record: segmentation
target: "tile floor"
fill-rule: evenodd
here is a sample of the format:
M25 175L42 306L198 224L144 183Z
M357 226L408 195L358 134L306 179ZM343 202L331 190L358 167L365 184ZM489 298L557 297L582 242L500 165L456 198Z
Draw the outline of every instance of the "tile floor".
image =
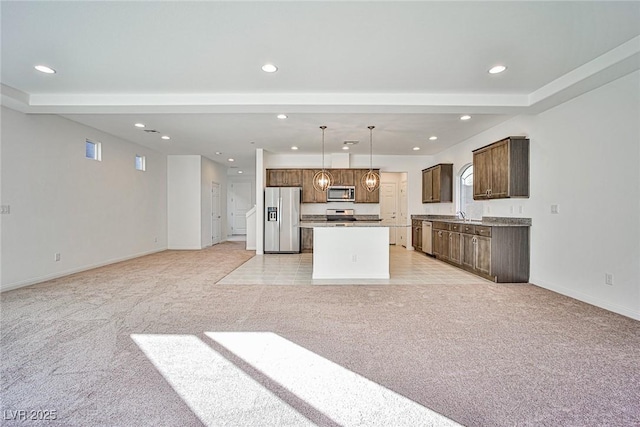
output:
M273 254L257 255L217 282L218 284L277 285L307 285L368 284L387 285L404 284L426 284L487 283L486 280L415 251L408 250L401 246L390 245L390 279L360 279L341 280L325 279L312 279L312 253L292 254Z

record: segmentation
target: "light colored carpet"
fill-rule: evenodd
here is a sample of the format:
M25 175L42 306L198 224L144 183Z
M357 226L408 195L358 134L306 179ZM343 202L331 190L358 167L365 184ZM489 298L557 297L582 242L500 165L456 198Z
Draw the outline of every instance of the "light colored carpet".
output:
M273 425L451 425L455 422L469 426L640 426L640 323L530 285L495 284L490 282L437 284L329 286L222 285L217 283L254 254L243 250L243 243L229 242L201 251L167 251L1 294L1 372L2 425L126 426ZM22 422L5 419L18 410L56 411L57 421ZM416 418L396 424L385 417L404 405Z

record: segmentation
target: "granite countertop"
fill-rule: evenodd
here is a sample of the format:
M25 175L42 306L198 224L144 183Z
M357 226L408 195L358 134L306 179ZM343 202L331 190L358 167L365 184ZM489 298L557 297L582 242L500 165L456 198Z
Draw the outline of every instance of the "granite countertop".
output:
M381 224L379 220L365 221L367 220L349 221L344 222L336 221L307 221L303 220L298 224L302 228L331 227L371 227L369 228L378 227L393 227L398 228L407 227L411 227L411 224L405 225L395 225Z
M462 224L487 226L494 227L521 227L525 226L530 227L532 224L531 218L496 217L483 217L482 220L468 220L464 221L454 216L438 215L411 215L411 220L420 220L436 222L442 222Z

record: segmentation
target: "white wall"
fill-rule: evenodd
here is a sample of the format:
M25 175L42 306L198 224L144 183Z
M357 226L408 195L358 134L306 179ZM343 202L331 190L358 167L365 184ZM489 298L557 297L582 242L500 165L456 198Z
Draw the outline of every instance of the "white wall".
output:
M167 204L168 214L168 249L201 249L201 243L201 155L171 155L167 157L167 176L168 200Z
M530 209L536 227L532 239L532 263L531 280L537 284L640 320L640 72L636 72L594 91L539 115L535 121L531 136L535 143L532 153L532 164L537 165L531 180L532 191L536 194L536 202ZM614 274L614 286L604 285L605 272ZM558 204L560 213L555 215L550 214L550 204Z
M11 206L11 213L2 217L2 266L1 289L5 290L27 285L79 271L165 249L167 245L166 197L166 157L160 153L54 115L27 115L2 106L2 193L2 204ZM102 162L85 159L85 142L87 138L102 143ZM146 156L147 172L134 170L135 154ZM54 261L54 253L60 253L60 261Z
M266 183L266 168L268 168L270 154L262 149L256 149L256 216L256 254L264 254L264 190Z
M471 150L511 135L527 135L530 139L530 198L482 201L485 216L519 216L532 218L531 239L531 283L636 319L640 318L640 73L636 72L536 116L521 116L482 133L436 156L436 163L453 162L456 174L463 165L472 161ZM423 205L422 213L447 213L447 204ZM604 272L614 274L614 286L604 285ZM560 213L554 216L550 213L550 204L558 204Z

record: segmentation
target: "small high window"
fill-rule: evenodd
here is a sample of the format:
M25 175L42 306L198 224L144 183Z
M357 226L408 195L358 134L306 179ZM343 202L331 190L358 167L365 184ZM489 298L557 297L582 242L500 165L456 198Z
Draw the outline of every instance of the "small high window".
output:
M100 161L101 161L101 144L102 143L98 142L91 141L87 139L86 142L85 146L86 148L86 152L85 157L89 159Z
M136 170L143 171L147 170L146 169L146 157L144 156L136 155L135 158L135 166Z

